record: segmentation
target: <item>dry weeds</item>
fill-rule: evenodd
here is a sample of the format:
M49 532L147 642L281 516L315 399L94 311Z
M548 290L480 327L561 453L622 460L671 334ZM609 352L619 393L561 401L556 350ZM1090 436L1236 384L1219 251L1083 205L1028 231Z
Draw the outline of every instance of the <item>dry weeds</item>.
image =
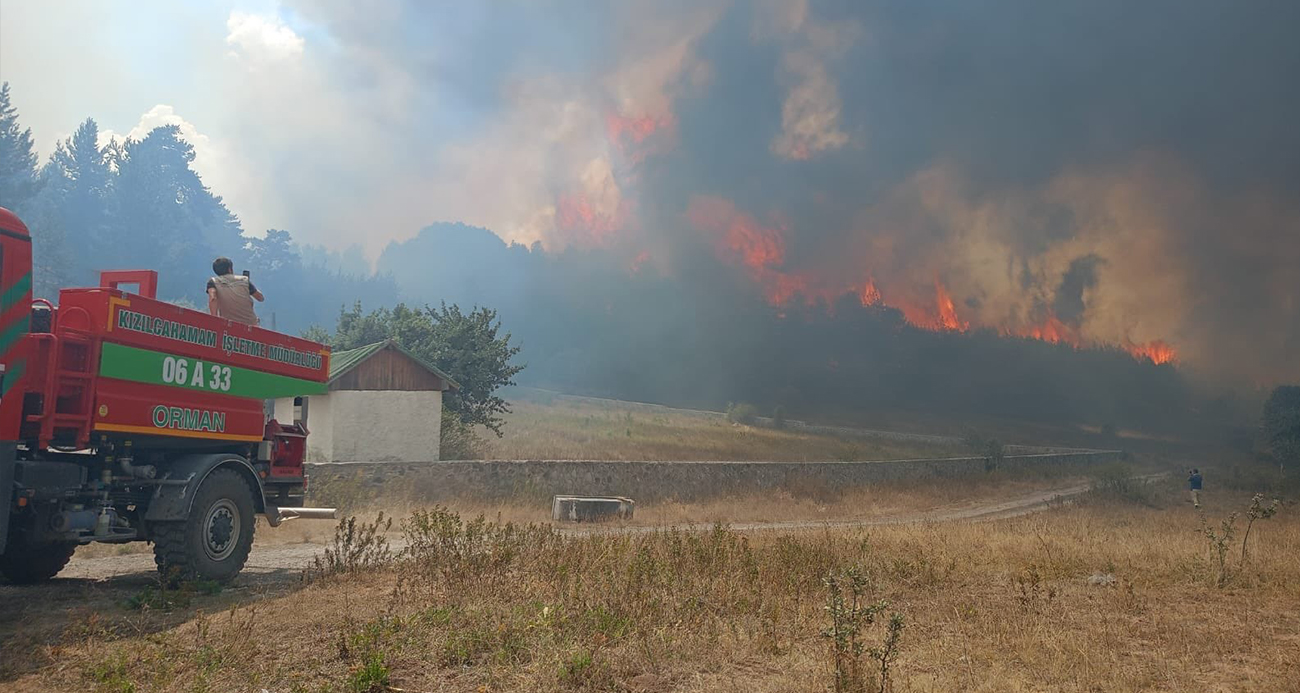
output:
M870 579L870 591L907 619L893 677L897 691L991 691L1294 690L1300 674L1300 521L1293 505L1255 528L1248 559L1221 590L1194 509L1168 495L1149 508L1101 496L1077 506L995 523L893 526L861 531L744 534L727 530L563 537L550 528L469 522L441 510L406 520L408 554L389 567L319 576L296 592L211 613L196 611L177 627L143 632L91 624L69 629L45 668L11 683L22 690L311 691L383 690L438 691L822 691L833 683L823 576L858 565ZM1205 510L1212 521L1249 505L1249 495L1214 497Z

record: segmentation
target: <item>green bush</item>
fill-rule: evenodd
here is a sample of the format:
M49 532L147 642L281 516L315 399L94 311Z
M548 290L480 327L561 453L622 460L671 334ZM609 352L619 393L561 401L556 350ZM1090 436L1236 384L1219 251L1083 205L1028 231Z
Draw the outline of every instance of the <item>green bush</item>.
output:
M963 444L972 454L985 458L985 467L986 471L992 472L1001 466L1005 458L1005 451L1003 443L998 439L985 436L975 429L968 429L963 438Z
M482 459L485 454L485 442L473 429L470 425L464 423L458 413L443 406L441 421L440 444L439 458L443 460L463 460Z
M757 410L753 405L746 403L729 403L726 412L726 417L728 421L735 424L752 425L757 421Z

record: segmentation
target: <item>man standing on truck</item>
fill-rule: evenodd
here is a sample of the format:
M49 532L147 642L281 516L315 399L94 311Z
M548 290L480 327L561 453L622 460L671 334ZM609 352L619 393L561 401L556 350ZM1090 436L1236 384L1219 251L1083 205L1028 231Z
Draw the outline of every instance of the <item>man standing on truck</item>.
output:
M250 325L258 325L258 320L254 310L253 299L264 302L264 297L252 283L247 273L240 275L234 275L232 261L225 257L218 257L213 263L214 276L207 283L208 305L210 314Z

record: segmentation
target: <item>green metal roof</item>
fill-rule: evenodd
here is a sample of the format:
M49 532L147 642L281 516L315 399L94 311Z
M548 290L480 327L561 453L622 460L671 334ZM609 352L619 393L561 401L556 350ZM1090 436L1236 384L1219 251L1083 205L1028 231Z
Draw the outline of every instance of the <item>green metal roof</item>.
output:
M332 351L330 359L330 373L329 382L333 383L343 375L367 359L384 349L390 347L409 357L418 364L447 382L451 389L460 389L460 385L444 372L432 364L403 347L396 341L390 339L354 349L339 351Z

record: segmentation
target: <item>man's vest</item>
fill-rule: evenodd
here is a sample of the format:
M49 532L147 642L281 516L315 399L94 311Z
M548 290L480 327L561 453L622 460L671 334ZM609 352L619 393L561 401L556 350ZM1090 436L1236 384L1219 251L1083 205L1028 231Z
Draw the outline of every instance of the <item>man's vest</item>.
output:
M218 315L229 320L250 325L258 325L258 320L255 314L252 297L250 293L250 282L248 277L232 274L227 274L210 279L215 288Z

